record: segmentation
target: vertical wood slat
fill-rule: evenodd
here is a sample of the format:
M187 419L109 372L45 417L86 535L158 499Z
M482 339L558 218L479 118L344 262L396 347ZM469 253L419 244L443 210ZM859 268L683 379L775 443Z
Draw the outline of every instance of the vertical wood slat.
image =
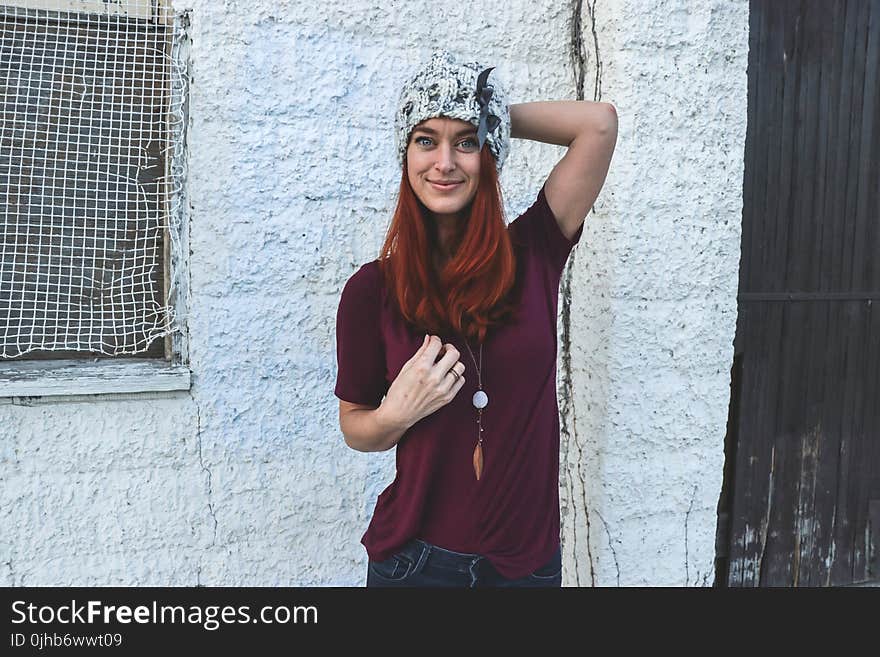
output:
M821 271L822 244L833 228L827 218L829 214L827 210L827 182L831 170L829 166L834 140L832 134L837 125L832 119L831 100L839 96L840 64L841 48L838 37L842 30L844 22L840 3L835 3L829 10L830 16L823 16L824 20L819 20L819 51L818 55L819 83L817 91L818 114L818 123L815 134L818 145L816 168L813 182L811 234L813 238L807 259L806 290L822 290Z
M768 50L766 43L771 31L767 24L770 17L768 12L750 11L749 86L749 125L747 129L746 152L756 154L750 162L754 166L744 168L745 191L748 197L744 201L744 215L753 218L766 203L766 154L768 142L767 123L757 120L757 109L770 92L767 76L758 74L766 69L764 59ZM755 344L750 333L757 320L753 315L764 310L759 304L741 308L737 319L736 349L742 356L742 377L740 405L740 414L737 420L738 434L749 435L755 431L754 415L744 411L752 408L752 391L759 388L755 377L762 371L755 353L744 354L745 346ZM746 540L748 532L743 529L736 538L747 509L753 508L750 484L731 486L729 508L730 528L728 558L728 581L730 585L745 586ZM740 289L753 289L754 282L748 275L759 269L760 253L757 247L761 236L755 222L743 221ZM733 470L738 481L745 480L751 471L753 442L740 443L735 435L735 464Z
M810 304L815 322L810 325L809 349L813 362L809 372L807 426L813 427L820 438L817 448L817 472L816 492L819 496L819 516L827 520L818 525L819 535L816 540L819 555L814 562L817 572L814 584L830 585L831 569L825 565L833 563L835 555L834 534L844 519L840 517L837 488L841 473L840 435L828 430L830 422L825 401L832 393L839 374L828 369L840 364L840 359L828 353L829 334L837 324L838 303L826 301ZM807 270L805 276L805 289L821 290L822 244L831 238L835 228L831 218L836 215L828 211L826 203L830 197L827 192L837 125L832 109L832 99L839 98L842 60L841 36L845 25L845 5L834 2L828 9L828 15L813 11L817 27L816 51L819 82L815 104L818 108L818 122L815 138L818 144L816 177L806 182L816 191L811 224L812 243L801 247L808 249ZM824 510L830 506L830 514Z
M806 273L810 258L805 257L807 246L812 243L813 211L812 197L816 184L815 177L817 148L816 129L818 115L816 98L819 72L816 18L820 12L802 10L798 15L797 29L794 33L795 49L791 62L792 74L797 78L796 119L793 126L795 146L791 155L794 172L792 213L787 217L789 236L783 249L785 268L782 289L795 290L806 290Z
M766 30L762 29L762 19L765 14L758 12L749 12L749 51L747 69L747 124L745 142L745 150L750 153L756 150L758 142L758 125L756 109L761 99L760 77L757 73L762 67L762 56L765 49ZM743 221L741 236L741 252L739 278L739 289L752 289L751 281L746 277L752 270L752 255L754 251L753 238L755 231L753 222ZM754 216L756 212L755 201L757 194L756 187L761 179L756 174L757 166L744 167L743 178L743 216ZM737 352L742 351L735 341L735 348Z
M818 470L817 475L816 494L820 495L820 508L830 504L833 508L830 522L822 522L818 528L824 537L817 537L817 544L822 548L828 545L826 553L832 550L833 534L837 522L835 497L828 499L834 493L839 465L838 447L825 423L825 400L830 393L832 377L826 374L828 365L828 350L826 342L830 326L829 319L832 307L840 304L833 301L821 301L816 303L804 304L811 317L808 337L806 342L810 361L805 377L808 382L805 398L806 407L805 418L805 426L818 437L816 456ZM821 558L816 565L821 569L823 562ZM824 512L819 514L821 518L828 518Z
M867 577L875 581L880 579L880 518L876 514L880 505L880 469L871 466L880 463L880 440L876 439L877 427L880 427L880 405L876 401L880 396L880 342L877 338L880 334L880 313L876 307L870 304L868 314L869 320L868 327L869 335L873 337L869 342L869 352L866 361L868 385L865 392L865 403L867 407L865 418L869 428L875 432L875 439L869 443L866 455L866 474L869 478L868 495L869 524L870 533L868 537L869 543L864 550L872 557L867 565ZM880 211L880 201L878 201L878 211Z
M750 314L760 311L760 307L740 307L734 341L735 351L740 360L737 413L732 429L736 433L728 438L733 465L728 471L731 477L742 478L748 471L749 458L747 451L751 443L739 445L738 434L751 432L753 416L744 412L751 404L750 392L756 388L753 375L760 370L754 364L754 355L744 356L744 346L753 344L750 333L754 320ZM768 30L764 25L768 15L763 12L749 11L748 110L745 153L756 152L767 143L765 123L757 121L756 109L769 90L762 85L767 79L757 74L762 70ZM750 508L749 486L734 486L732 480L726 478L724 486L726 507L721 513L726 515L728 531L724 537L728 543L727 554L724 560L723 585L744 586L745 544L732 540L738 525L733 521L743 509ZM743 216L755 216L758 211L758 199L765 195L766 177L759 174L761 160L756 159L755 166L744 167L743 184ZM752 264L757 231L754 222L742 221L739 289L752 289L752 281L748 276L754 269Z
M755 387L752 380L753 373L756 369L751 361L746 359L743 350L738 346L737 353L741 360L741 381L738 400L739 412L736 422L736 434L728 438L733 444L731 450L735 459L731 474L736 479L723 481L723 488L727 490L728 506L720 512L727 514L729 530L726 538L728 543L726 567L727 575L721 585L726 586L743 586L743 566L745 562L742 526L743 509L748 508L749 504L747 486L735 484L744 480L748 463L746 452L752 444L739 439L739 435L747 435L753 415L744 411L751 403L751 392ZM755 303L742 308L738 314L736 333L739 344L753 344L750 339L751 314L759 309Z
M837 133L835 141L835 154L836 158L834 174L832 179L834 192L831 218L836 222L832 234L833 238L829 255L827 266L827 290L839 289L843 255L845 246L845 206L846 184L849 174L849 162L848 153L850 148L852 123L850 118L852 114L853 64L855 57L855 37L857 26L857 3L846 3L846 21L841 76L842 84L839 104L837 108Z
M777 167L781 127L777 119L782 99L783 86L777 82L782 78L783 64L781 53L784 47L780 26L782 22L780 13L769 6L764 14L764 29L767 35L760 74L769 107L767 120L757 122L769 131L760 142L759 162L765 173L759 178L763 183L763 202L754 209L759 212L778 205L779 175ZM767 462L764 450L769 446L759 441L750 441L745 452L749 458L742 473L747 474L747 492L738 513L744 516L746 523L743 533L743 561L750 565L743 571L742 586L755 586L760 582L761 556L766 540L762 539L768 493L764 485L766 479L758 464ZM754 356L755 390L765 390L767 394L758 396L755 404L749 398L744 409L754 410L754 433L760 432L767 418L775 412L775 401L769 391L776 389L772 377L774 359L778 353L778 344L769 349L767 341L760 340L761 348L745 355L747 360ZM760 256L756 260L758 276L767 269L767 263L773 259L772 249L774 245L765 231L771 221L759 223L765 230L756 231L755 247ZM757 323L752 325L750 334L767 324L768 318L774 317L772 306L762 306L753 316ZM752 389L749 397L755 396Z
M854 232L854 246L852 260L854 267L850 286L854 289L880 289L870 287L872 281L868 273L869 266L876 258L868 256L871 252L866 252L866 246L873 243L872 231L876 231L878 220L877 215L869 216L870 197L880 184L876 166L872 166L880 156L877 148L875 136L880 130L876 118L880 112L880 25L880 6L867 16L866 53L863 89L863 109L860 130L859 163L857 169L857 191L854 210L856 221Z
M759 539L754 548L759 570L752 585L759 586L767 581L768 572L776 572L780 565L776 563L776 551L768 551L768 538L772 538L771 521L787 508L777 499L781 490L777 469L785 466L788 445L786 441L776 439L787 414L781 389L784 384L782 373L791 358L791 343L786 341L790 320L783 304L769 304L766 310L766 322L755 329L766 332L764 342L769 346L764 387L758 397L766 401L756 409L759 433L769 439L755 441L757 458L753 465L753 482L760 521ZM779 171L778 179L768 177L769 192L765 224L772 227L772 232L765 235L768 257L761 272L778 286L785 275L784 255L789 235L789 220L794 160L791 156L796 142L793 119L798 87L797 68L793 65L797 57L795 35L799 27L799 16L784 11L784 6L775 3L769 13L777 18L778 28L767 44L771 47L770 66L778 104L772 105L770 111L778 123L779 140L773 142L768 167L770 172Z
M852 109L848 120L850 124L850 137L848 147L848 160L845 199L842 218L843 224L841 232L844 236L844 249L841 255L841 277L837 286L855 290L853 277L855 249L858 242L856 238L858 222L857 206L858 184L861 178L859 167L861 150L863 143L861 132L863 124L863 99L866 63L865 54L869 16L869 2L862 1L854 3L858 11L853 58L852 87ZM864 117L869 121L874 121L876 117Z
M750 162L754 169L754 179L752 204L748 209L748 217L758 217L767 205L766 199L767 189L767 155L769 143L770 118L757 120L754 129L756 136ZM769 103L769 96L773 90L770 85L769 73L770 69L765 61L766 55L770 50L767 43L771 34L771 12L750 12L759 17L760 37L757 48L749 51L755 53L756 103L760 102L759 108L764 108ZM746 281L745 289L750 290L755 289L762 268L760 243L763 238L760 222L751 221L747 232L752 237L746 245L748 269L743 275Z
M838 143L839 158L835 189L836 206L835 219L838 223L835 232L836 241L832 257L832 285L834 289L839 289L849 280L847 259L851 252L852 243L849 238L852 227L852 220L849 214L853 209L850 201L854 181L852 150L858 146L858 139L853 133L859 124L854 118L861 115L856 103L860 92L856 74L858 68L859 38L859 9L864 6L863 2L846 3L847 13L847 38L849 42L844 49L844 93L841 99L840 112L838 119L841 125L840 135Z
M859 558L856 537L861 512L859 494L864 438L853 431L853 417L862 410L857 405L857 392L867 383L857 380L858 366L864 357L862 346L866 338L859 329L859 316L863 311L860 303L846 303L841 308L840 327L847 330L838 337L845 348L843 357L845 365L843 384L840 388L841 395L834 408L839 410L838 432L844 458L838 490L842 498L838 498L839 514L847 523L842 525L838 540L833 543L843 566L841 576L850 582L861 578L857 576ZM853 276L856 247L859 241L856 197L858 192L859 168L862 143L860 132L862 124L866 41L870 7L868 2L851 3L850 10L856 17L852 32L851 110L847 118L850 129L846 154L847 160L845 185L841 185L843 204L840 209L842 244L840 255L840 270L834 272L838 277L835 288L857 289Z
M779 557L788 551L780 544L791 540L793 535L774 531L777 527L786 522L787 512L791 509L787 504L786 485L789 480L788 475L791 446L785 428L785 396L783 392L785 381L782 374L794 357L794 342L786 339L792 323L788 306L784 304L766 304L767 321L754 329L762 341L767 343L773 357L766 361L768 385L762 390L755 391L757 395L772 400L767 413L760 414L759 432L754 436L763 438L754 442L766 443L766 456L753 464L758 480L762 485L759 500L765 500L762 512L764 517L763 540L757 547L761 554L761 573L754 586L766 585L781 570L788 566L787 560L780 561ZM765 481L767 488L765 493L763 485Z
M859 520L858 503L859 497L860 461L863 457L863 442L852 430L852 415L859 410L856 405L855 392L864 382L856 380L859 364L864 356L859 349L862 336L858 329L858 321L859 309L853 304L845 304L844 313L841 323L844 332L840 339L844 349L844 357L845 370L842 388L843 394L840 401L839 426L840 439L845 456L844 467L839 484L840 497L838 502L842 509L842 515L849 521L840 533L840 542L835 544L844 565L842 576L849 581L860 578L855 577L858 558L856 546L857 529Z
M855 515L853 543L862 546L854 553L852 581L868 578L868 547L855 538L865 535L868 518L867 512L869 501L873 496L872 489L877 487L871 480L876 479L874 464L870 461L871 443L869 436L873 433L876 441L876 430L866 424L865 419L871 398L866 394L871 384L868 371L872 342L876 345L877 339L872 340L869 332L871 323L871 311L867 304L850 304L853 309L854 332L852 338L857 341L853 356L858 366L852 398L851 434L855 447L853 451L854 459L855 508L859 510Z
M815 161L817 166L806 183L811 190L809 243L800 245L799 253L806 264L806 272L798 280L804 280L805 289L820 290L821 249L823 241L833 230L825 212L829 150L833 144L830 134L836 124L831 118L831 98L838 97L834 84L839 81L840 47L837 37L844 23L840 2L829 9L830 16L823 16L818 12L811 12L816 36L814 55L818 76L816 92L810 98L811 106L817 108L815 132L811 132L816 143ZM804 377L807 382L805 397L805 427L819 437L816 456L817 478L814 494L820 495L819 507L833 506L830 522L824 522L815 527L820 534L815 543L824 553L814 562L820 572L827 558L833 560L833 534L838 521L835 490L839 469L839 446L827 430L824 401L831 392L831 385L826 385L836 377L827 373L829 365L840 362L827 354L827 336L833 324L829 319L832 312L838 310L836 302L821 301L808 305L809 318L806 341L809 363ZM803 558L801 554L798 558L799 566ZM828 517L820 512L821 517Z
M798 581L801 559L797 556L812 549L812 532L799 530L800 521L812 506L814 496L816 435L797 416L803 404L799 389L808 374L799 370L805 362L804 343L800 337L806 322L805 303L793 304L779 304L779 310L787 320L783 341L786 346L786 358L775 373L780 383L775 393L780 401L778 417L770 435L777 445L780 466L774 528L780 539L773 551L776 567L765 574L764 584L780 581ZM785 227L784 237L778 251L778 266L770 276L777 289L802 289L803 281L799 279L798 253L806 239L807 225L803 198L809 176L809 103L806 96L810 93L810 39L809 16L802 2L788 11L783 3L779 7L793 24L786 32L786 41L791 43L786 70L786 95L791 88L792 94L787 98L783 119L784 131L791 136L792 147L781 154L783 162L788 163L792 174L785 184L785 194L791 199L778 219ZM794 552L794 561L785 557Z
M768 82L771 86L770 102L766 119L769 124L770 134L768 139L766 196L763 208L764 218L760 225L765 227L760 244L762 256L759 269L755 274L765 286L769 279L770 289L780 288L779 277L778 235L781 231L790 180L784 177L790 170L790 163L779 166L780 150L786 147L790 133L786 134L786 128L791 122L786 123L786 100L792 97L790 88L793 76L785 76L787 61L785 37L786 22L782 4L774 3L767 8L771 32L768 42L769 55L765 69L760 74L768 76ZM762 289L758 284L751 289ZM790 152L790 145L785 151Z
M832 105L832 135L833 177L826 181L826 186L831 188L827 196L831 203L826 211L827 242L823 244L823 260L820 265L824 291L840 289L839 261L838 254L842 252L845 234L840 221L844 209L842 202L847 172L852 90L852 76L857 18L856 7L851 3L843 3L844 30L836 36L841 44L839 77L840 85L837 97L840 101ZM851 445L841 431L841 418L838 410L842 404L843 390L840 382L846 355L840 349L847 334L840 329L844 318L842 304L831 304L829 311L828 349L830 366L825 376L838 385L831 385L823 425L829 436L828 440L836 447L835 470L835 510L831 520L833 524L830 549L834 551L834 560L830 566L831 573L830 582L842 581L849 576L851 558L849 550L851 527L847 484L851 470Z
M875 219L868 222L868 230L865 242L869 247L869 254L875 254L880 253L880 188L880 133L880 127L873 125L873 143L869 159L870 167L867 189L873 190L874 198L873 205L869 200L867 204L869 214ZM880 114L880 64L877 53L880 49L878 42L880 38L880 2L876 2L872 7L871 22L871 38L869 45L874 58L871 63L868 76L874 83L873 110L874 115ZM868 289L880 290L880 264L877 257L867 257L867 273Z
M796 563L816 564L816 554L821 545L820 535L825 527L824 515L816 509L824 504L820 482L823 476L823 462L819 457L825 444L820 425L809 417L808 394L809 382L823 379L816 370L822 350L813 351L810 338L816 335L822 304L788 304L787 310L792 318L792 330L788 342L798 345L797 352L783 375L788 388L784 393L787 403L783 436L790 458L785 462L792 477L797 472L797 506L785 504L785 499L779 500L782 508L790 511L779 526L791 528L801 550ZM817 138L820 76L821 72L821 23L828 19L820 12L806 10L802 4L799 16L800 31L794 36L798 42L797 55L791 62L799 78L797 115L804 118L795 123L797 150L792 154L797 169L794 213L788 218L792 228L785 258L786 265L785 289L809 289L807 282L812 244L815 240L815 207L812 202L815 188L822 186L816 178L818 148L821 140ZM791 577L793 581L801 575L799 569L790 575L786 571L785 578ZM789 549L783 549L780 554L787 554ZM790 532L780 531L784 537Z
M880 310L870 300L867 304L869 345L866 363L868 385L865 394L867 432L872 432L874 436L867 451L865 469L869 482L867 497L869 506L870 532L866 549L872 557L868 564L868 576L876 582L880 577L880 507L880 457L880 410L880 314ZM872 37L869 42L874 56L869 67L871 79L875 81L874 108L880 108L880 89L876 84L880 74L880 66L876 51L880 51L880 1L873 3L870 27ZM870 254L877 254L880 249L880 192L873 184L874 202L867 205L873 219L869 219L868 225L874 230L867 242L873 245ZM873 129L873 140L870 181L880 181L880 126L874 124ZM873 266L871 281L880 290L880 268L876 264L877 257L868 258Z
M874 252L867 251L865 246L871 243L871 233L880 219L876 212L870 217L871 196L879 197L880 178L877 174L876 161L880 153L875 146L880 128L877 118L880 103L880 1L865 2L864 32L865 48L860 136L855 205L855 214L852 286L866 286L871 282L868 263L874 260ZM870 329L872 309L869 304L856 318L868 344L866 357L859 358L860 379L865 384L856 388L851 431L854 439L867 434L873 427L863 424L868 410L862 405L877 398L864 395L868 387L874 388L870 379L871 349L877 346L877 334L871 339ZM871 447L867 440L858 440L858 474L854 477L855 497L859 509L867 509L875 492L879 490L871 465ZM867 514L858 514L854 529L854 549L852 577L856 580L869 577L870 547L855 538L866 535L868 518Z
M831 99L837 97L838 91L834 86L840 79L840 45L837 38L844 23L841 3L834 3L825 16L820 12L809 12L807 18L810 30L816 37L810 59L813 64L806 69L817 71L816 88L807 101L815 112L806 130L815 142L815 165L805 183L808 187L809 238L797 250L806 269L794 278L807 290L819 290L822 240L833 231L825 210L829 154L834 142L831 133L836 125L831 116ZM816 459L817 471L816 493L820 495L819 507L828 506L826 491L836 499L835 491L839 462L838 446L826 429L824 400L830 392L830 386L826 385L831 377L821 373L827 370L827 338L830 327L829 317L836 303L827 301L809 304L806 344L809 362L804 377L807 383L804 399L804 426L819 436ZM833 535L837 520L835 507L830 523L820 523L817 530L827 532L815 540L820 548L827 546L833 560ZM820 570L824 562L821 557L816 564ZM799 566L803 557L798 556Z

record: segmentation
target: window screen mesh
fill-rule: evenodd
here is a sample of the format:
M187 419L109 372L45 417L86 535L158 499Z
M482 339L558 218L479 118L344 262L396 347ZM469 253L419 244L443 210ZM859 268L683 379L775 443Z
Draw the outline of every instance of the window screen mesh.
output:
M183 123L184 77L177 50L182 29L163 2L152 0L0 0L0 299L0 356L9 358L39 350L98 352L112 356L146 351L152 341L176 329L171 299L175 275L165 284L165 241L175 254L180 199Z

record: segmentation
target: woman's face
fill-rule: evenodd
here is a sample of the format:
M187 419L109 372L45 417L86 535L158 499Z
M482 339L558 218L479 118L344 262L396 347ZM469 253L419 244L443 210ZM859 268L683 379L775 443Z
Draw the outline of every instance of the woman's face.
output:
M418 198L436 218L457 218L473 199L479 184L480 166L480 155L475 126L462 120L439 117L420 122L412 131L406 154L407 175L411 186Z

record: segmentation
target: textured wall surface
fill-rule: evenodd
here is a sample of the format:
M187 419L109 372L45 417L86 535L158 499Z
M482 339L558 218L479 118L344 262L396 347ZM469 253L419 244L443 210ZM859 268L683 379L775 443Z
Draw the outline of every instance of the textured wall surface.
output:
M624 0L584 4L585 98L612 101L621 117L618 144L609 176L571 261L570 356L571 387L560 387L565 437L564 553L567 585L712 585L717 500L720 494L735 324L741 225L743 157L747 104L748 2L704 2ZM566 376L565 355L560 354L560 376Z
M394 479L394 453L364 454L346 447L336 417L334 319L342 285L361 264L375 258L389 222L399 178L393 143L393 112L399 85L414 64L438 42L498 67L513 102L580 97L614 103L620 118L618 145L607 181L570 262L560 305L560 383L564 585L711 584L715 512L721 482L739 254L743 139L745 134L748 7L746 0L570 2L379 3L356 0L321 5L291 0L174 0L175 7L192 9L189 144L189 344L193 384L190 392L0 400L0 585L363 585L367 556L360 542L379 492ZM564 148L515 140L502 177L509 218L526 208Z

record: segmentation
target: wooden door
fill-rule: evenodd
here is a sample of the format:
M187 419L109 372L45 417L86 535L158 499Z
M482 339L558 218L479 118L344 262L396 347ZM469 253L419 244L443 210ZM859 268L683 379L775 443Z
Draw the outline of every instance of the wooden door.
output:
M880 0L750 1L750 49L748 63L748 123L745 153L742 253L724 487L720 500L715 584L721 586L831 586L880 581L880 243Z

